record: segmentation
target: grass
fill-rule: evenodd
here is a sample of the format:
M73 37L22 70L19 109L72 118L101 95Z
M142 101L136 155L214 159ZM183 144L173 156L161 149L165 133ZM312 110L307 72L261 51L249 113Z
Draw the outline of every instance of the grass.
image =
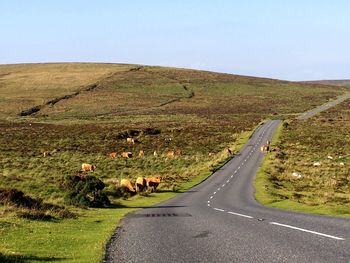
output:
M192 70L131 65L79 63L56 64L0 65L0 188L12 187L22 191L26 194L53 204L63 206L64 190L62 186L64 176L79 173L83 161L97 166L93 174L107 185L107 194L115 190L114 179L128 178L133 180L139 176L162 176L163 180L159 187L160 192L146 197L137 196L127 200L112 198L113 207L104 209L89 209L67 208L78 215L76 219L33 220L20 218L17 209L1 206L0 251L7 260L38 261L97 262L102 258L105 244L121 218L135 209L151 205L167 199L203 180L227 160L228 156L224 149L229 147L236 153L260 121L269 118L288 118L319 105L343 93L346 89L319 85L313 85ZM128 160L109 158L109 152L133 151L135 157ZM182 149L183 155L173 159L166 158L165 151L177 148ZM19 112L40 105L40 110L32 115L20 118ZM76 95L51 105L46 102L72 94ZM141 142L133 145L127 143L125 138L132 135ZM145 151L145 158L136 157L141 148ZM50 152L52 156L44 157L43 152ZM154 151L158 153L157 157L152 156ZM160 131L153 135L152 130ZM93 84L95 88L89 89Z
M350 157L349 152L350 148L349 125L350 113L349 109L350 101L348 100L339 105L308 120L304 121L292 120L287 127L280 127L279 131L272 144L273 152L269 153L257 175L256 183L256 199L267 206L303 212L344 217L350 217L350 190L349 165ZM293 178L292 172L297 172L303 176L299 179ZM313 166L319 161L320 166Z

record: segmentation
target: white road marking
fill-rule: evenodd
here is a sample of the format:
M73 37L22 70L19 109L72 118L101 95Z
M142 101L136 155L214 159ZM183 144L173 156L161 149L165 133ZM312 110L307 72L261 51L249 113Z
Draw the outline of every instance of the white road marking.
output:
M213 194L215 195L216 194L216 190Z
M224 187L226 185L224 184L221 186Z
M280 226L297 230L314 234L338 240L346 240L343 238L334 236L318 232L305 229L292 226L278 223L276 222L270 222L270 224Z
M252 218L254 217L242 214L229 211L227 213L234 215L235 215L247 218Z
M210 196L210 199L214 198L212 197L214 196Z
M210 200L206 201L209 203L210 203Z
M237 169L237 170L240 169L240 165Z
M220 188L216 189L219 191L222 189Z
M231 175L231 178L233 178L233 175Z
M217 208L212 208L215 210L219 211L224 212L225 210Z
M210 207L210 204L208 202L207 206Z

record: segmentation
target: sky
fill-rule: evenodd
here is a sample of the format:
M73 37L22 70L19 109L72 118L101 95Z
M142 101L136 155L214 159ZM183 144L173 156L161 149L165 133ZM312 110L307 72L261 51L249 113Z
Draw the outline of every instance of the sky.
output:
M0 0L0 64L48 62L102 62L125 63L183 67L254 76L291 80L350 79L350 0L182 0L29 0Z

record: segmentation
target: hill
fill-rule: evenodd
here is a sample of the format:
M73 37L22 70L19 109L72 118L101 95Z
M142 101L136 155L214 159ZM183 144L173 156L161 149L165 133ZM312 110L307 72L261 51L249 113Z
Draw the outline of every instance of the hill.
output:
M41 198L49 209L42 214L5 203L0 204L0 229L2 237L0 241L0 260L3 254L20 259L52 260L74 262L100 262L106 241L120 218L137 207L144 207L175 195L208 176L231 156L226 152L229 147L234 155L259 123L268 118L290 118L325 102L343 93L347 88L284 81L186 69L118 64L63 63L51 64L0 65L0 193L16 193L9 188L15 188L34 198ZM81 163L90 163L96 165L96 171L87 173L101 179L106 186L105 192L113 202L109 209L84 209L73 207L65 202L66 191L64 187L64 177L81 174ZM139 176L162 176L162 182L159 187L159 192L150 194L146 197L137 196L127 200L117 198L115 179L128 178L133 181ZM74 219L67 218L68 212L55 213L55 208L64 206L78 216ZM182 155L175 158L167 158L166 151L182 149ZM127 160L120 157L122 151L131 151L135 156ZM134 137L138 143L132 144L127 143L126 137ZM108 155L112 152L117 152L119 157L113 159ZM138 157L139 150L144 150L146 156Z
M319 81L315 80L317 81L307 81L303 83L310 84L317 84L324 85L341 86L350 87L350 80L317 80Z

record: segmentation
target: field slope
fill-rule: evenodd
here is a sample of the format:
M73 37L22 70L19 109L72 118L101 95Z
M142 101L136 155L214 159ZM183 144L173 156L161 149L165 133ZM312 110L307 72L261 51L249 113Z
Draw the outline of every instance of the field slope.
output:
M283 81L185 69L118 64L63 63L51 64L0 65L0 189L16 188L35 198L42 198L46 203L65 207L76 214L76 218L63 218L54 214L44 220L10 204L0 204L0 253L12 260L86 262L97 262L101 259L105 244L121 216L134 209L156 203L184 190L207 176L229 157L225 151L229 146L234 153L261 121L270 118L289 118L326 102L344 93L347 88L305 84ZM63 187L64 176L79 174L82 162L92 163L98 168L92 173L106 184L106 191L113 204L107 209L84 209L67 206L64 200L65 191ZM133 180L139 176L158 176L164 177L158 192L145 197L137 196L127 200L115 198L115 179L127 178ZM131 151L135 156L127 161L121 158L111 159L108 154L114 152ZM173 159L166 158L165 152L178 148L182 149L183 155ZM125 141L128 136L134 137L139 143L129 144ZM145 151L145 157L137 157L141 149ZM49 151L50 156L42 156ZM153 156L154 150L159 155Z

